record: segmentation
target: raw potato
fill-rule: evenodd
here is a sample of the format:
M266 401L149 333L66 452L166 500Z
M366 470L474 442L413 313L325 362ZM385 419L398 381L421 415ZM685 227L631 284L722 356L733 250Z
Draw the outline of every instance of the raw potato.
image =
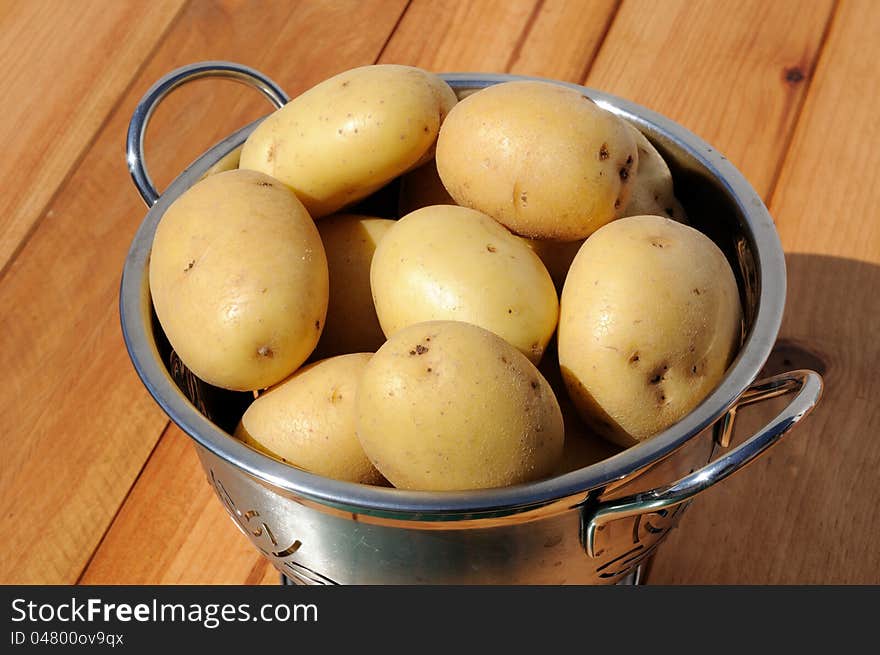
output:
M539 479L550 474L559 461L563 446L563 422L558 403L548 383L528 359L498 336L474 325L451 321L419 323L400 330L383 345L366 366L357 394L357 434L365 451L378 470L397 488L425 490L461 490L498 487Z
M396 222L391 220L357 215L337 214L318 222L318 228L328 260L330 283L329 303L324 329L314 355L320 358L355 352L375 352L385 340L372 300L370 284L370 272L371 262L378 243Z
M549 82L517 81L490 86L467 97L451 110L441 129L436 152L437 168L444 185L458 204L483 211L521 236L562 241L583 239L603 225L620 216L629 196L630 181L638 172L638 156L635 141L625 122L573 89Z
M399 216L403 216L421 208L434 205L452 205L456 204L443 185L437 172L435 163L433 160L409 172L401 178L399 197Z
M584 241L580 240L565 242L550 241L533 239L526 239L526 242L539 257L546 267L557 290L561 292L572 262Z
M644 440L672 425L699 404L719 383L739 346L741 334L741 309L736 280L724 255L710 239L693 228L656 216L625 217L599 230L586 241L573 262L562 293L558 343L560 364L568 392L584 420L603 436L625 447Z
M257 170L273 176L294 190L314 218L325 216L369 195L394 178L431 157L441 123L450 107L457 101L449 86L433 74L418 68L395 65L377 65L357 68L339 74L315 86L270 115L249 136L242 151L240 167Z
M318 341L325 318L328 299L328 272L324 250L315 224L294 194L276 180L255 171L233 170L206 177L181 195L165 212L155 232L149 268L150 289L156 314L171 344L183 363L198 377L211 384L233 390L252 390L270 387L289 375L306 360Z
M358 383L371 354L357 353L326 359L302 368L289 378L258 397L245 412L235 434L240 439L269 455L310 472L335 479L367 484L381 483L382 477L366 456L355 433L355 400Z
M623 212L622 216L653 215L664 216L687 224L687 218L684 209L675 196L671 171L662 156L644 135L635 126L626 123L637 143L639 166L638 173L632 185L629 200Z
M602 438L584 426L572 408L572 415L563 412L565 426L565 437L562 455L552 474L560 475L578 470L609 458L623 449ZM576 421L571 429L569 427L569 422Z
M201 179L223 172L236 169L239 167L240 157L243 146L242 144L225 155L220 159L204 173Z
M622 451L621 447L602 438L584 424L567 393L558 362L558 354L554 347L556 343L552 341L538 369L548 382L559 404L564 423L565 436L562 455L551 475L560 475L578 470L604 460Z
M472 323L496 333L537 363L555 329L558 318L558 300L552 280L539 258L524 242L487 216L463 207L442 205L423 208L405 216L391 228L376 249L371 268L371 287L377 314L384 333L389 337L405 326L431 320L454 320Z

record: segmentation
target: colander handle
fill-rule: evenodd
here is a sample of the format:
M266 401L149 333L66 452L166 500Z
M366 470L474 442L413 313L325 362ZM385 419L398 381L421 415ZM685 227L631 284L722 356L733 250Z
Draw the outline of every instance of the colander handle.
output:
M143 148L145 132L152 114L161 101L172 91L188 82L208 77L216 77L234 80L257 89L277 108L284 106L290 99L277 84L261 73L249 67L226 61L205 61L184 66L174 70L159 79L145 94L136 106L128 127L126 144L128 166L134 183L147 206L153 206L160 196L145 166Z
M796 395L785 409L764 427L742 444L698 470L669 485L626 497L602 502L590 508L589 515L582 515L582 531L584 548L590 557L596 557L596 533L602 525L615 520L647 513L657 513L685 502L752 462L778 441L814 408L822 394L823 384L820 374L809 370L797 370L755 382L743 395L719 426L720 440L724 446L729 440L736 409L745 405L797 391Z

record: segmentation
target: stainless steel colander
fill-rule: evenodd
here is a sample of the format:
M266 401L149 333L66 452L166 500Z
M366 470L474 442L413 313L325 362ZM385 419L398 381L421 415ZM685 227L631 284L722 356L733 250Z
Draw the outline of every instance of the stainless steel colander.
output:
M715 391L678 423L647 441L583 469L542 481L505 488L467 492L418 492L359 485L320 477L273 460L228 435L251 396L213 388L193 378L173 355L151 308L147 269L153 233L167 207L220 160L242 144L259 120L231 135L200 156L160 195L155 189L143 163L143 135L154 108L172 89L200 77L228 77L256 87L278 107L288 100L282 89L257 71L230 62L204 62L177 69L156 82L136 108L128 133L128 163L134 182L149 208L131 245L124 268L120 294L120 314L126 346L142 382L170 418L192 437L208 479L233 520L259 551L292 580L308 584L484 584L615 583L651 554L678 520L691 498L758 458L811 411L821 396L822 380L814 371L798 370L762 380L756 379L776 340L785 301L785 265L781 244L765 205L743 176L717 151L681 126L643 107L599 91L566 83L641 129L671 165L678 194L694 226L710 236L727 255L737 279L745 312L742 349ZM785 394L793 394L789 404L772 420L736 447L730 445L734 415L740 407ZM441 76L460 94L501 82L523 78L515 76L456 73Z

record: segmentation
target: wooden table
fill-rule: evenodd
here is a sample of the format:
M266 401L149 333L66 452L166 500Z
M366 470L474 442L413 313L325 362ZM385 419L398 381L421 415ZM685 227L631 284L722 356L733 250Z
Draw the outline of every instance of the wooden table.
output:
M145 210L130 182L124 160L124 133L135 103L154 80L175 67L207 58L235 60L267 73L292 95L343 69L375 62L407 63L438 71L505 71L581 82L635 101L671 117L715 145L741 169L771 209L786 250L789 273L788 305L775 359L781 367L819 367L827 389L820 407L785 442L749 469L703 495L656 556L648 580L653 583L880 583L880 413L877 400L880 393L880 190L880 3L870 0L687 1L683 0L362 0L150 0L5 0L0 6L0 97L6 98L0 129L5 155L0 161L0 341L0 429L7 451L0 461L0 583L278 583L277 575L234 527L206 482L191 444L147 395L127 358L118 324L117 293L123 258ZM177 91L158 111L148 135L147 156L160 189L211 143L268 110L256 93L228 82L206 81Z

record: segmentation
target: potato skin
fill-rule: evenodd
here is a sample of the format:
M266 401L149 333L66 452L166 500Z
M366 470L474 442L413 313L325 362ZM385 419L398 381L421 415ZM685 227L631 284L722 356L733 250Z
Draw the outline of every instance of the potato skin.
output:
M395 65L373 65L348 70L318 84L267 117L248 137L241 154L240 167L260 171L275 177L292 188L314 218L325 216L369 195L397 176L430 158L445 111L457 101L452 90L436 76L419 68Z
M357 434L365 451L378 470L396 487L421 490L461 490L498 487L539 479L550 474L560 458L564 440L562 416L550 386L528 359L497 335L473 325L454 321L432 321L409 326L392 335L367 364L359 387L357 399Z
M551 342L547 352L538 369L546 379L555 395L563 418L565 435L562 454L551 475L560 475L581 469L618 454L623 448L599 436L584 423L568 395L560 369L555 342Z
M551 277L558 292L562 290L564 283L572 262L584 241L580 240L566 242L531 239L524 239L530 248L538 255Z
M597 106L593 101L571 88L541 81L516 81L487 87L460 101L450 112L440 131L436 154L437 168L444 185L457 203L486 213L519 235L531 238L571 241L584 238L603 225L619 216L628 199L630 182L638 171L638 156L635 142L624 121Z
M325 255L316 226L296 196L280 182L255 171L233 170L206 177L181 195L166 211L157 228L150 257L149 278L153 303L159 320L171 344L185 365L198 377L215 386L241 391L267 388L288 376L305 361L316 345L324 322L328 299L328 275Z
M558 318L558 300L551 278L540 260L524 242L487 216L473 210L456 206L442 205L422 208L400 219L388 232L376 249L371 268L371 288L378 319L387 338L407 325L430 320L457 320L473 323L498 334L537 363L555 329Z
M456 205L455 201L445 188L437 173L435 160L432 160L409 172L401 178L398 207L398 215L402 216L424 207L436 205Z
M687 218L684 208L675 196L671 171L662 156L645 136L635 126L626 123L637 144L639 164L638 174L632 184L629 199L621 216L654 215L663 216L687 224Z
M708 237L689 227L659 216L622 217L589 237L574 260L563 289L558 337L559 360L568 393L584 420L602 436L628 447L669 427L698 405L719 383L739 346L741 337L741 307L735 277L722 252Z
M379 242L396 222L392 220L351 214L336 214L320 221L317 225L328 261L330 284L330 293L326 321L314 356L321 358L356 352L375 352L386 339L377 318L370 287L370 269L373 256Z
M236 436L266 454L313 473L335 479L367 484L382 482L382 477L365 455L355 433L355 402L357 387L364 369L371 356L367 353L355 353L327 359L308 365L258 397L246 410L236 431Z
M221 158L204 173L201 179L223 172L239 168L240 157L243 146L242 144L229 152Z

